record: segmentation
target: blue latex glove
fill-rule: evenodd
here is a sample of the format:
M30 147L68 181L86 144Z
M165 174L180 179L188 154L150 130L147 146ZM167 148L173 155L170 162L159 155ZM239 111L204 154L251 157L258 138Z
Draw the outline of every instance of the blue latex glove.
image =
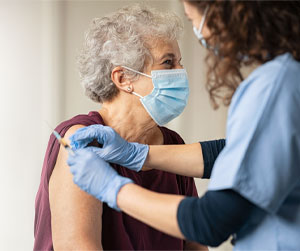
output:
M68 160L67 162L70 167L70 170L73 175L73 182L86 192L92 195L103 202L106 202L110 207L120 211L117 205L117 195L122 186L128 183L134 183L131 179L120 176L110 165L93 152L93 147L87 147L87 148L76 150L74 155L69 154Z
M115 163L128 168L135 171L140 171L147 157L149 149L148 145L136 143L130 143L125 140L117 133L110 127L101 125L93 125L78 129L75 134L70 137L72 149L77 149L85 147L91 142L95 139L104 146L101 148L93 148L93 150L97 155L103 159L108 162Z

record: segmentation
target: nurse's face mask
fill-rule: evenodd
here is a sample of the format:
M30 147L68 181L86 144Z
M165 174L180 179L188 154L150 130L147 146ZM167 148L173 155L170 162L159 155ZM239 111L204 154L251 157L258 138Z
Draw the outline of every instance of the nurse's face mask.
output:
M181 114L186 106L189 94L189 88L187 74L186 70L182 69L162 70L157 70L151 71L151 76L147 74L140 72L125 66L121 66L124 68L131 71L147 77L151 78L154 87L151 93L144 97L135 92L131 93L138 96L145 109L154 121L160 126L164 125L172 120Z
M209 47L202 33L202 32L204 25L206 17L209 7L210 6L207 6L202 17L199 28L197 29L194 25L193 30L195 35L204 47L208 49Z
M219 53L218 48L213 47L208 44L203 35L202 32L206 18L207 13L209 9L209 7L208 5L204 11L201 22L200 23L199 29L198 29L195 27L193 27L193 30L195 35L198 39L204 48L209 49L213 50L216 55L220 54Z

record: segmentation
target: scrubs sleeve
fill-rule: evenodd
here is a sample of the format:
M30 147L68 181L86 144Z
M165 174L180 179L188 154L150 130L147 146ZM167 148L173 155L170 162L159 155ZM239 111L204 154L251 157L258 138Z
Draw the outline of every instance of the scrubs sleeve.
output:
M202 179L209 179L211 176L211 174L215 161L220 153L223 149L225 145L225 139L221 139L219 140L208 141L200 142L200 144L202 149L202 153L204 162L204 173Z
M261 68L246 81L242 82L234 95L228 114L226 145L216 161L213 170L208 190L215 190L232 189L257 206L271 213L276 212L287 196L294 188L300 180L300 167L296 164L300 162L300 137L299 133L300 121L299 111L300 103L300 96L299 81L294 78L293 72L286 72L285 69L271 64ZM291 85L287 88L281 88L286 85Z
M256 207L237 193L231 190L224 190L220 191L210 191L200 198L186 198L180 202L177 213L177 218L180 229L183 235L189 240L213 247L218 246L223 242L228 239L229 236L241 229L254 212Z

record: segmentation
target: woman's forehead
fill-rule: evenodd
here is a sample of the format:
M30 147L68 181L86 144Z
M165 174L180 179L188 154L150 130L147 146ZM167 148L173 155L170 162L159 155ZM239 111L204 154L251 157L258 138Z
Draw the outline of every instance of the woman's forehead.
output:
M158 61L161 60L162 60L167 57L170 58L177 58L177 59L181 58L181 54L180 49L176 40L164 40L162 39L157 41L154 47L150 49L150 51L154 59Z

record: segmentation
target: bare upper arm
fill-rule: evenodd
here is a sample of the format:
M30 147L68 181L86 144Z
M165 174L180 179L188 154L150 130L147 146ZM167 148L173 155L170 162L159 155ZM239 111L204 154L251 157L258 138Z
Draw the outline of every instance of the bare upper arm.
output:
M97 250L102 249L101 241L102 219L102 204L100 201L83 191L73 183L73 177L69 170L69 166L67 164L68 152L61 146L58 156L55 167L51 176L49 184L49 196L51 213L52 235L54 249L82 249L86 250L90 249ZM66 140L78 129L83 125L77 125L70 128L65 135Z

